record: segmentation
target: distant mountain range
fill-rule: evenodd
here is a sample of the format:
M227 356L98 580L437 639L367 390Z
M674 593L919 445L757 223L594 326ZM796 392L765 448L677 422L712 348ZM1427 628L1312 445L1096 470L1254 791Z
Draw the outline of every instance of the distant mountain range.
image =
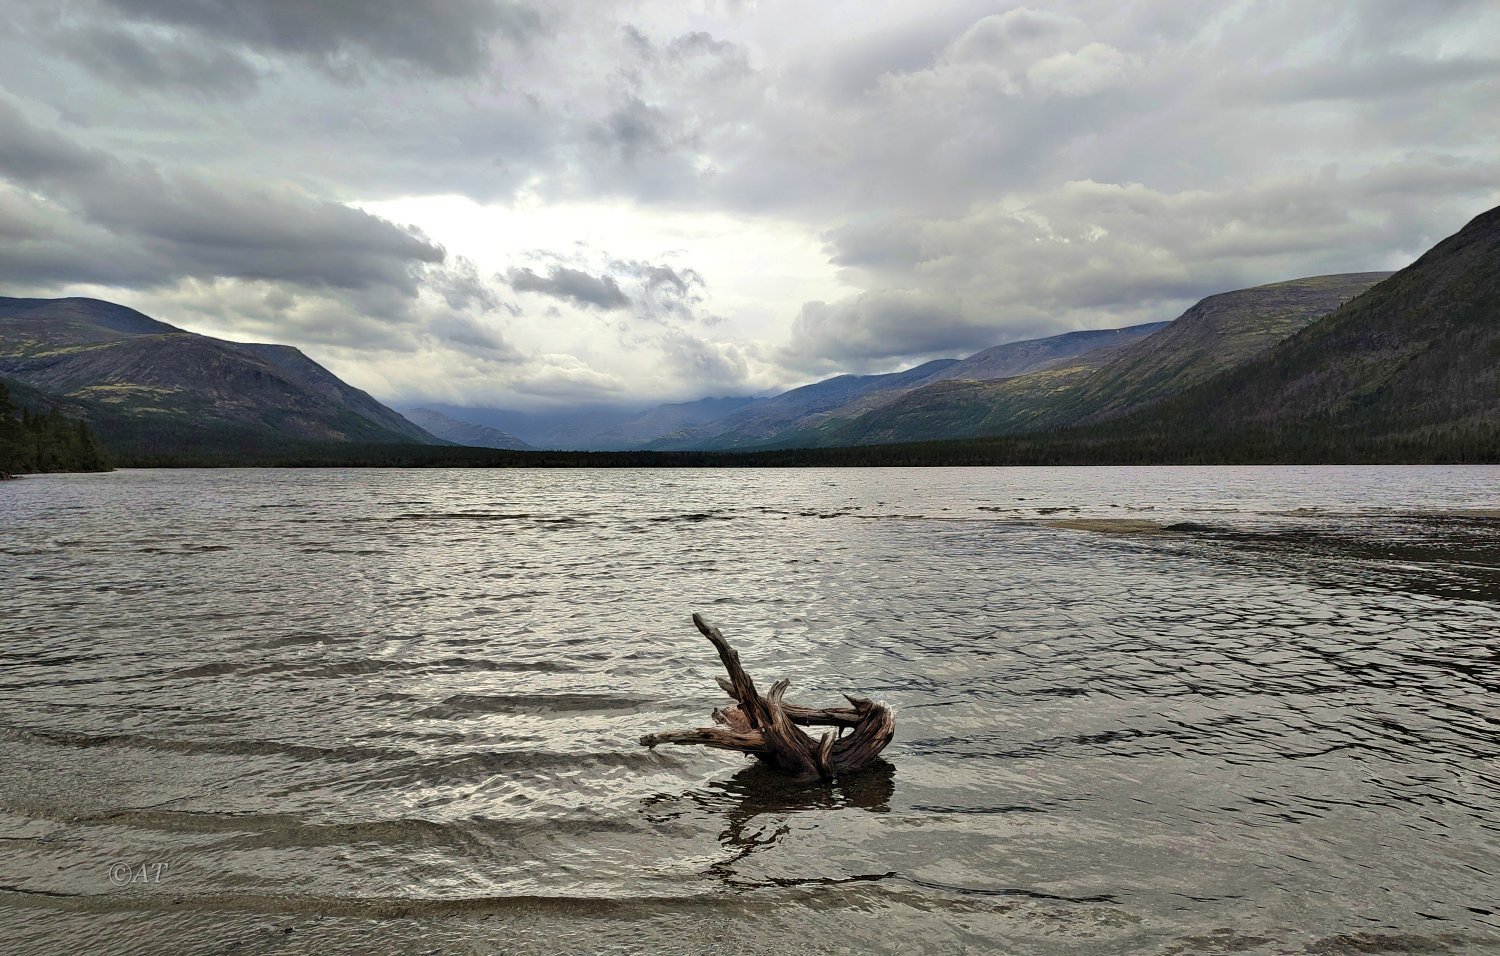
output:
M429 402L424 406L454 419L479 424L509 433L537 448L579 450L628 450L642 448L660 436L721 418L744 406L767 400L761 397L738 396L734 397L711 397L688 402L660 404L643 410L600 405L570 407L553 411L529 411L459 406Z
M1107 421L1149 407L1251 359L1391 275L1373 272L1304 278L1210 296L1174 320L1108 330L1089 330L1000 345L959 360L944 359L888 374L838 376L765 398L712 399L655 408L633 416L602 408L547 418L493 410L444 407L450 417L506 428L538 447L579 450L748 450L826 447L957 439L1022 433Z
M441 405L437 407L450 418L503 429L540 448L576 450L729 450L762 445L793 433L825 415L850 415L882 406L923 385L956 378L988 380L1021 374L1104 346L1134 342L1167 324L1155 323L1124 329L1083 331L998 346L962 359L941 359L898 372L862 376L842 375L767 397L717 397L682 403L659 405L638 413L609 408L584 408L549 414Z
M403 416L437 438L461 445L496 449L527 450L533 447L513 435L487 426L460 421L428 408L404 409Z
M767 447L827 447L1016 434L1107 421L1150 406L1251 359L1376 284L1390 273L1360 273L1299 279L1207 297L1168 325L1144 327L1150 334L1117 337L1098 348L1054 359L1038 368L994 381L952 380L920 387L876 409L848 409L776 437Z
M300 443L440 443L439 439L338 378L294 348L278 345L235 343L187 332L116 304L88 298L26 299L0 297L0 377L16 383L15 398L88 420L110 449L137 456L190 454L228 457Z
M1298 279L1209 296L1173 321L1009 343L960 359L944 359L883 375L842 375L768 397L720 397L633 410L590 408L530 413L429 404L402 417L289 347L229 342L188 333L118 305L91 299L0 299L0 373L16 402L88 419L107 446L133 460L216 454L228 460L297 445L473 445L503 453L528 448L608 450L722 453L763 451L755 461L853 463L952 461L1388 460L1488 460L1500 431L1500 208L1486 212L1398 273L1358 273ZM443 462L474 461L474 455L441 453ZM567 464L564 453L548 453L544 463Z

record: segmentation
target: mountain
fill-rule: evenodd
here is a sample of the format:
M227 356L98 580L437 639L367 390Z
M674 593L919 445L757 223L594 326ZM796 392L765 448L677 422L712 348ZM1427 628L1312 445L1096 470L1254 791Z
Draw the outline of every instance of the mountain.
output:
M436 405L430 409L453 420L500 429L535 447L565 450L608 450L730 448L775 438L789 429L804 428L824 414L850 416L876 408L923 384L955 378L986 379L1017 375L1110 344L1117 344L1143 337L1166 323L1157 323L1125 329L1074 332L1043 339L1004 344L960 360L944 359L898 373L868 376L843 375L768 398L747 396L705 398L690 402L660 404L642 411L590 406L547 412L528 412ZM428 428L443 437L450 438L443 430Z
M744 397L711 397L689 402L656 405L645 409L598 405L574 406L560 409L524 412L513 410L428 403L427 407L454 420L486 426L509 433L534 447L558 450L631 450L639 448L667 433L695 426L724 416L763 398Z
M119 305L88 298L24 299L0 297L0 376L33 389L92 423L106 447L131 455L229 454L291 443L352 442L434 443L440 441L358 389L346 384L292 347L231 342L186 332Z
M1187 389L1253 359L1393 274L1389 272L1369 272L1301 278L1215 295L1203 299L1161 331L1124 352L1070 395L1065 415L1084 424L1116 418Z
M932 382L958 379L984 381L1009 378L1059 363L1099 349L1126 344L1145 337L1166 326L1168 322L1158 322L1117 329L1089 330L1066 333L1045 338L1008 343L976 353L950 366L931 378Z
M1106 364L1125 346L1121 343L1059 361L1046 368L994 382L960 379L937 382L905 393L880 408L849 416L831 415L780 435L765 448L829 447L931 440L949 440L1031 431L1046 427L1049 416L1059 400Z
M404 417L434 436L459 445L500 449L526 450L532 447L514 435L486 426L457 420L441 413L427 408L415 408L404 411Z
M1005 380L985 382L938 382L914 390L879 408L825 419L804 430L777 437L775 447L818 447L1018 434L1110 420L1161 401L1255 357L1374 285L1390 273L1360 273L1298 279L1206 297L1172 322L1133 340L1121 337L1114 343Z
M1446 441L1464 433L1491 435L1500 425L1500 211L1500 206L1480 215L1405 268L1327 316L1250 361L1182 395L1179 400L1140 421L1141 427L1212 432L1241 429L1307 429L1335 441L1370 440Z
M1087 357L1087 368L1094 369L1106 356L1168 325L1162 321L1118 329L1077 331L1039 339L1009 343L976 353L908 387L887 389L865 394L833 409L807 418L764 443L768 447L818 446L830 441L834 444L858 444L891 439L872 437L855 438L849 433L840 433L840 423L853 420L876 423L882 420L872 412L895 404L918 391L924 391L916 403L933 413L933 402L946 408L934 418L925 412L926 426L939 428L936 434L952 437L984 433L981 419L989 413L987 409L974 419L971 427L964 427L965 413L960 409L972 399L982 403L989 390L974 383L1012 378L1048 369L1073 370ZM1044 394L1050 394L1060 380L1055 374L1037 378ZM945 382L960 383L947 388L938 387Z
M669 434L646 446L658 450L691 449L729 449L762 443L818 414L844 405L858 397L878 392L915 387L928 381L935 375L957 363L956 359L941 359L899 372L864 376L842 375L788 391L748 406L709 423Z
M601 450L625 450L643 448L666 435L679 432L722 419L749 406L765 402L764 397L710 397L691 402L658 405L630 418L601 429L590 436L579 447Z

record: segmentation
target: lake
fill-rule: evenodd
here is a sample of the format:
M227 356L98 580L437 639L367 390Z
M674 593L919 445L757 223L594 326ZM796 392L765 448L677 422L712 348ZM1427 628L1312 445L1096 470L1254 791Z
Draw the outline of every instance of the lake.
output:
M1215 468L754 470L145 470L33 477L0 485L0 920L13 953L744 952L1304 953L1471 952L1500 945L1500 467ZM702 726L723 698L714 651L689 622L695 610L721 627L761 685L788 676L794 701L830 705L848 690L894 706L898 731L881 764L828 786L789 785L734 753L637 743L647 731Z

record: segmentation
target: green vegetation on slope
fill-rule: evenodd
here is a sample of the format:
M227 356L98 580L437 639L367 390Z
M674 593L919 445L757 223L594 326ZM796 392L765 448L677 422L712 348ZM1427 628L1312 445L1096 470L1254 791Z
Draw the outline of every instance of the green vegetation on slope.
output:
M1378 286L1259 357L1188 393L1162 410L1156 427L1205 432L1244 428L1305 428L1327 435L1410 437L1416 439L1471 429L1486 431L1500 422L1500 210L1486 212Z
M1391 276L1388 271L1320 276L1285 281L1206 297L1160 332L1126 350L1070 393L1060 405L1055 423L1092 423L1116 418L1158 402L1250 361Z
M910 391L882 407L849 418L827 417L811 427L777 437L776 447L811 446L815 447L1011 435L1109 420L1157 403L1254 357L1373 286L1389 273L1361 273L1299 279L1206 297L1173 322L1145 337L1109 346L1022 375L991 382L939 382Z
M7 476L23 473L78 471L103 471L111 469L109 461L95 440L92 431L86 422L70 419L56 409L41 411L15 407L7 382L0 381L0 475Z
M0 299L0 373L39 391L91 423L105 445L123 455L205 455L258 454L290 443L327 442L433 442L438 440L359 390L352 388L292 347L229 342L182 331L119 305L92 299Z

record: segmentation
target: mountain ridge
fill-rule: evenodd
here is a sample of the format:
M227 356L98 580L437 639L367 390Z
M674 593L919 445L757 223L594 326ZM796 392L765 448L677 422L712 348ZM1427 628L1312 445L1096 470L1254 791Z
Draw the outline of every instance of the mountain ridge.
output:
M1500 209L1483 212L1400 271L1262 355L1185 394L1164 414L1163 422L1190 422L1202 428L1280 427L1292 422L1313 422L1330 429L1418 434L1468 425L1487 427L1500 422Z
M0 297L0 375L67 403L97 426L103 442L124 451L149 450L170 453L190 447L233 453L240 447L263 447L286 441L440 442L363 391L348 385L294 347L223 340L182 330L115 303L79 297L50 300Z
M1208 296L1146 336L1097 349L1010 378L980 383L933 383L904 394L885 406L843 418L825 418L809 428L781 436L764 447L828 447L924 440L955 440L1015 434L1103 422L1164 400L1262 352L1370 287L1390 273L1352 273L1287 280Z
M512 434L486 426L462 421L425 407L402 409L403 416L429 433L446 441L461 445L508 450L534 450L532 446Z

